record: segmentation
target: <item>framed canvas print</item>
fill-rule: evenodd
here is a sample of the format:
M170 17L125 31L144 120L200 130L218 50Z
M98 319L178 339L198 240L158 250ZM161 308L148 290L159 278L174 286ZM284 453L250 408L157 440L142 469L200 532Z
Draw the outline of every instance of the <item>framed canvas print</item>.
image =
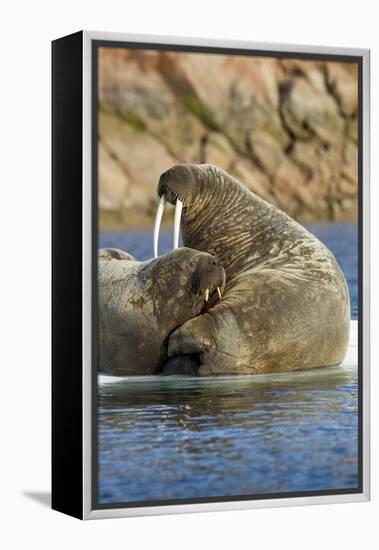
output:
M81 519L368 500L369 494L369 50L79 32L53 41L53 395L52 496L53 508Z

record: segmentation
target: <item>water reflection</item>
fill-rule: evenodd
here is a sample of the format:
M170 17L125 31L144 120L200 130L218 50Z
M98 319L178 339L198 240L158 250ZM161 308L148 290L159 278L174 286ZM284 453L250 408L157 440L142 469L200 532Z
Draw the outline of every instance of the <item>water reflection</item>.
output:
M104 503L177 498L187 498L355 487L357 482L357 370L338 367L307 372L264 376L211 378L159 377L132 378L113 384L102 385L99 390L100 501Z

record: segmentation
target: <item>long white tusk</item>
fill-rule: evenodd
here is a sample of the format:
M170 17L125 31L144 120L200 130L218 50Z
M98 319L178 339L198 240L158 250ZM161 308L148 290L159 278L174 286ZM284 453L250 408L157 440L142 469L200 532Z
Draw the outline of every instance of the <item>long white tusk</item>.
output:
M217 290L219 298L221 299L222 296L221 292L220 287L217 287Z
M175 213L174 226L173 249L177 249L179 245L180 228L181 216L183 204L181 200L177 198L176 205Z
M209 291L208 287L205 291L205 301L208 302L209 298Z
M163 194L160 199L160 202L157 210L154 229L154 244L153 242L154 250L154 258L158 258L158 244L160 227L163 214L166 201L166 200Z

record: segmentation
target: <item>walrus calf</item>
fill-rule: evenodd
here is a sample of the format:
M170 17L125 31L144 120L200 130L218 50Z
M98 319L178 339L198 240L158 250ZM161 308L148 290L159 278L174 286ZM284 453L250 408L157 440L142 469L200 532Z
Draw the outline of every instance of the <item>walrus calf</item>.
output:
M178 246L180 217L183 245L212 254L225 267L227 283L222 299L201 315L188 321L171 334L168 344L168 355L175 360L176 369L185 369L197 359L199 375L246 374L288 371L336 365L342 362L348 345L350 318L349 294L344 276L331 252L314 236L279 209L258 197L221 169L210 165L177 165L161 175L158 186L160 205L157 216L155 235L156 242L165 201L177 205L174 247Z
M101 249L98 254L98 301L99 345L98 349L99 371L119 375L149 375L158 373L166 357L167 338L173 330L201 312L207 302L213 302L221 297L225 284L225 272L221 264L209 254L186 248L182 248L153 260L142 262L135 261L125 252L112 249Z

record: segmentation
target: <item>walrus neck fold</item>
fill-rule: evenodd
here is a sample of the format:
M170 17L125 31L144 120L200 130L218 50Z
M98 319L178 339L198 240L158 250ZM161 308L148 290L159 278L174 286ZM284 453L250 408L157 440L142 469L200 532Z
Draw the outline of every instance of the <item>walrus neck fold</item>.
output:
M249 254L253 247L253 242L251 230L254 214L253 209L246 210L245 203L246 191L240 188L240 184L230 186L230 182L221 171L217 175L216 183L211 186L207 180L203 180L198 197L190 206L183 209L182 222L182 236L184 245L210 253L222 262L227 274L227 279L230 280L238 270L239 266L246 258L246 254ZM209 173L214 181L215 176L214 169ZM226 205L229 211L225 214Z

